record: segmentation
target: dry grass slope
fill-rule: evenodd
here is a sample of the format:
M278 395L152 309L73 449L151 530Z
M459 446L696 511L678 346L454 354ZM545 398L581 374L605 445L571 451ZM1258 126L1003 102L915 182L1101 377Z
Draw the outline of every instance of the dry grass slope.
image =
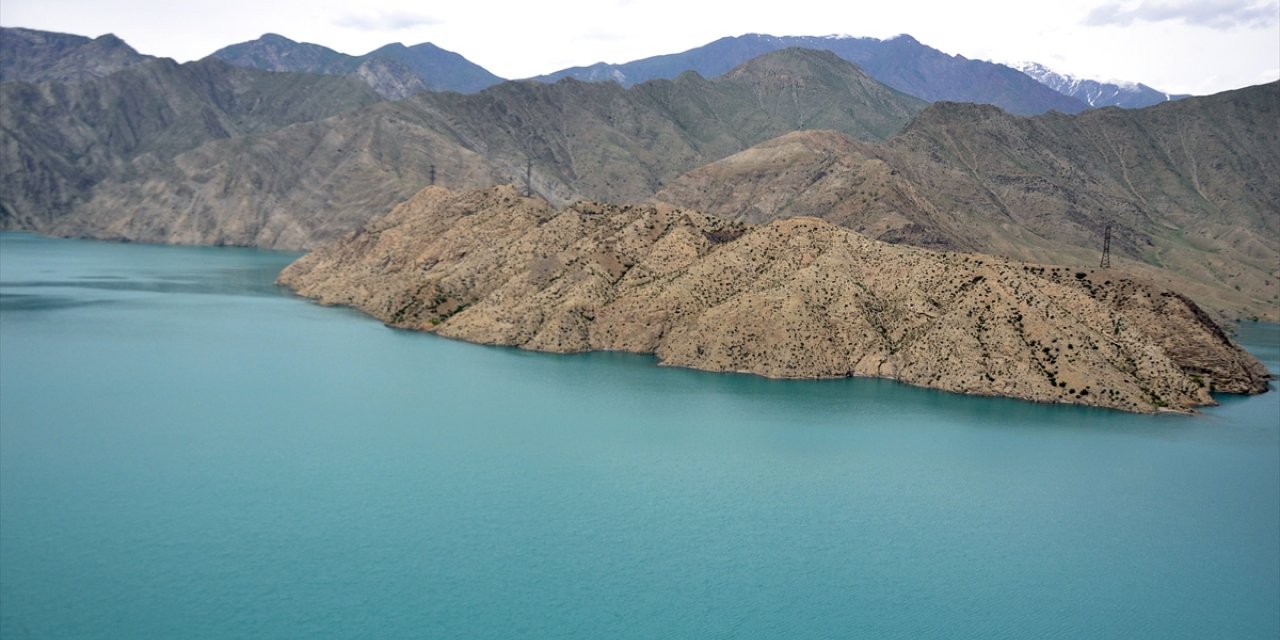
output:
M983 251L1021 260L1072 265L1097 265L1103 228L1112 224L1114 263L1128 271L1163 280L1226 317L1255 317L1280 322L1280 127L1280 82L1138 110L1105 109L1074 116L1051 114L1029 118L1012 116L990 106L940 103L930 107L887 145L868 144L831 132L800 132L783 136L690 172L667 185L654 198L736 220L756 222L810 214L887 241L939 248Z
M798 217L754 227L663 204L622 206L583 202L559 210L540 199L523 198L511 187L459 193L428 187L381 219L300 259L281 274L280 282L322 303L354 306L392 325L478 342L554 352L613 350L656 354L663 364L789 378L877 376L949 391L1108 407L1130 411L1186 410L1212 402L1209 391L1264 392L1268 373L1188 299L1155 285L1096 272L1024 264L977 254L938 252L880 242L815 218Z

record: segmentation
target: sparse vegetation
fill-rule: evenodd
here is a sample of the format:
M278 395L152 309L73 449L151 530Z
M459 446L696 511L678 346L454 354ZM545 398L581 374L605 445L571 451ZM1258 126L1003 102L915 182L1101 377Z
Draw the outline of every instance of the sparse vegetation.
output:
M657 353L664 363L718 371L746 371L773 377L883 376L909 383L968 393L1003 394L1043 401L1094 404L1127 410L1152 410L1151 389L1169 406L1182 410L1210 400L1203 385L1194 384L1185 368L1237 362L1215 374L1257 381L1248 355L1218 338L1186 299L1130 281L1096 296L1083 295L1072 270L1060 270L1047 282L1040 267L883 244L815 219L793 219L752 227L668 206L616 206L584 202L560 211L535 198L509 203L512 186L459 194L429 188L391 213L377 229L312 253L282 273L282 281L324 301L336 296L369 310L385 309L403 326L420 326L450 337L561 353L600 349ZM400 269L408 254L420 268ZM1183 340L1198 352L1182 350ZM1094 327L1110 327L1106 337Z

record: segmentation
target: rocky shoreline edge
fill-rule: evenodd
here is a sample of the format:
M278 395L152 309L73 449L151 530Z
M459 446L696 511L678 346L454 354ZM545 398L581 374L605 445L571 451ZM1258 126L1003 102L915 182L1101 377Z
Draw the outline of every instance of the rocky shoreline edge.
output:
M561 353L603 350L654 354L663 365L782 378L882 377L917 386L968 394L1103 407L1141 413L1186 412L1215 403L1210 393L1263 393L1271 374L1186 296L1115 271L1028 264L985 255L934 251L880 242L815 218L792 218L753 227L666 205L616 205L582 202L560 209L502 186L463 193L430 186L381 218L300 258L282 272L277 282L322 304L352 306L391 325L479 343Z

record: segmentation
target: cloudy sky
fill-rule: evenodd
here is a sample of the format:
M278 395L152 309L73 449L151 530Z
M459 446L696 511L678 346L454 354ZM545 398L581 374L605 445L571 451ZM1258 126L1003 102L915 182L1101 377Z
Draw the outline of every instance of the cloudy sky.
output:
M220 47L273 32L301 41L314 42L357 55L390 42L430 42L457 52L505 78L519 78L599 61L618 62L689 49L727 35L766 33L777 35L845 34L886 38L903 32L947 53L1002 62L1029 60L1084 77L1140 81L1167 92L1204 94L1271 81L1280 77L1280 0L971 0L967 2L796 0L701 2L689 0L543 0L539 2L348 0L4 0L0 5L0 24L96 36L113 32L142 52L186 61L203 57Z

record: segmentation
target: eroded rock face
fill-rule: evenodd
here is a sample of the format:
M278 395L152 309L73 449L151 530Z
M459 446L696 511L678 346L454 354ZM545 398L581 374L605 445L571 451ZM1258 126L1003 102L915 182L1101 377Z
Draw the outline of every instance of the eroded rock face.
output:
M1119 273L1079 271L1012 262L979 254L943 253L879 242L815 218L798 217L752 227L665 205L619 206L584 202L559 210L538 199L521 198L510 186L462 194L431 187L368 226L302 258L282 272L280 282L321 303L354 306L394 326L429 331L464 340L555 352L614 350L656 354L663 364L791 378L868 375L957 392L1101 406L1131 411L1186 410L1213 402L1209 391L1264 392L1268 375L1260 363L1232 343L1192 301L1157 286L1123 278Z

